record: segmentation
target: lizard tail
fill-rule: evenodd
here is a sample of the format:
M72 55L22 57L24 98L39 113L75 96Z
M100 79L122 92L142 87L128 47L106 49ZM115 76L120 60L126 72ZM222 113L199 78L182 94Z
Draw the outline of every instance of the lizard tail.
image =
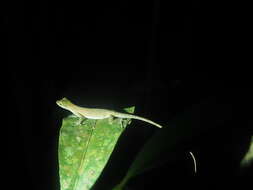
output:
M138 116L130 114L124 114L120 113L120 115L117 115L117 113L113 114L117 117L122 118L126 118L140 120L151 124L159 128L162 128L162 126L157 123L154 122L148 119Z
M151 124L159 128L161 128L163 127L159 124L148 119L142 117L136 116L134 116L133 119L135 119L143 121Z

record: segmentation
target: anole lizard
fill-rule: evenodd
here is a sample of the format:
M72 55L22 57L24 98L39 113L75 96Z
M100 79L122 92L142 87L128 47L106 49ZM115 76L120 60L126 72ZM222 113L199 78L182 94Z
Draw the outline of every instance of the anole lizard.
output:
M56 101L56 104L61 107L71 112L75 115L80 118L80 122L81 121L86 118L91 119L98 119L113 118L113 117L125 119L129 118L130 119L135 119L143 121L151 124L157 127L162 128L162 126L150 120L143 117L138 116L126 113L123 113L111 110L105 109L90 108L82 107L78 106L74 104L69 100L67 98L63 98L63 99Z
M157 127L162 128L162 126L150 120L143 117L138 116L126 113L117 112L112 110L105 109L89 108L81 107L74 104L69 100L67 98L63 98L63 99L56 101L56 104L61 107L71 112L75 115L80 118L80 122L81 121L86 118L91 119L103 119L117 117L115 118L130 119L135 119L143 121L151 124ZM190 154L194 162L194 168L195 174L197 169L196 166L196 161L194 156L192 152L190 152Z

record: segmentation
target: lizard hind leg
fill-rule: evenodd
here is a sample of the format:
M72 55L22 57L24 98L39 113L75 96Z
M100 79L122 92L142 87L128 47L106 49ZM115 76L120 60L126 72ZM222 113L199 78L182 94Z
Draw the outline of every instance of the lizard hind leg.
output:
M123 129L123 119L121 118L117 118L113 116L110 116L108 119L109 124L111 125L115 122L117 122L117 124L119 124Z
M127 120L123 118L118 118L116 119L118 124L119 124L122 129L124 129L125 128L127 124Z
M112 116L111 115L108 119L108 123L111 125L114 123L112 122L116 119Z

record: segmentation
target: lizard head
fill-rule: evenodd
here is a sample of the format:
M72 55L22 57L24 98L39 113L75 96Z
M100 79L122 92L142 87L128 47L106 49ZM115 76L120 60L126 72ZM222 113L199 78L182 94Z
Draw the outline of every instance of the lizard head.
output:
M60 99L62 100L57 100L56 103L57 105L65 109L67 109L71 104L71 103L68 99L64 97L65 98Z

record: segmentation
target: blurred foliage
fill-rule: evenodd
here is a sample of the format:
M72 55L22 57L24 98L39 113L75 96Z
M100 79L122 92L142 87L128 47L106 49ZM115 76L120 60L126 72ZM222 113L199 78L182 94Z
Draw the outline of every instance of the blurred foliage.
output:
M241 167L244 167L242 168L246 167L251 166L249 165L253 163L253 135L251 138L251 143L247 152L241 162Z
M126 189L128 181L136 176L141 174L151 169L158 167L174 158L166 156L165 155L173 156L173 148L184 141L190 140L194 138L194 136L204 133L217 126L222 125L225 121L229 119L231 115L231 110L225 105L216 104L215 100L211 99L204 100L199 104L194 105L190 108L181 114L169 121L167 125L163 125L164 127L156 132L146 143L137 155L135 159L127 172L125 176L117 186L112 190L121 190ZM194 164L193 166L193 173L194 171Z

